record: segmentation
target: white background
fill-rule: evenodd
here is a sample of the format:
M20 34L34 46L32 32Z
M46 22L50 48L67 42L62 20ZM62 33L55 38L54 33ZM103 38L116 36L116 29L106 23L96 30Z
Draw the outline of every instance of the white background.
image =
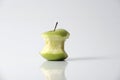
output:
M44 45L44 42L40 35L42 33L53 29L56 21L59 21L58 28L62 28L68 30L71 34L69 39L67 40L65 45L65 49L69 56L68 61L68 65L66 73L67 79L68 80L72 80L75 78L78 80L82 79L85 80L118 80L120 75L120 59L119 61L120 55L120 1L118 0L0 0L0 70L1 70L0 74L0 78L2 78L6 80L19 80L23 79L24 80L29 79L33 80L34 79L40 80L44 79L44 76L40 70L40 67L45 60L39 55L39 53L42 49ZM82 77L78 76L79 73ZM73 71L74 75L71 73ZM91 67L86 67L86 66L90 66ZM87 62L85 61L83 60L87 60ZM74 67L77 66L79 67ZM74 68L75 70L72 69ZM102 76L105 75L107 76Z

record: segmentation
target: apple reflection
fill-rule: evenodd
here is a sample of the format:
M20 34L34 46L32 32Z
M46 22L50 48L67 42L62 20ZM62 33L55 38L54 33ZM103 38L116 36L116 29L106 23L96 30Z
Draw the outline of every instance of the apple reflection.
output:
M67 65L67 62L63 61L48 61L44 62L41 66L41 69L44 74L46 78L46 80L66 80L65 73L65 69Z

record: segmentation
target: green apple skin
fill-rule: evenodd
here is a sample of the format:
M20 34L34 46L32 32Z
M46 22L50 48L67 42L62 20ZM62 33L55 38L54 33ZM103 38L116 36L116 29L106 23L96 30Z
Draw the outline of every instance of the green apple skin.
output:
M65 41L69 36L70 35L69 32L63 29L58 29L55 31L49 31L42 34L42 38L43 37L45 41L45 45L42 51L41 50L41 55L46 59L50 61L58 61L66 59L68 56L64 49L64 45Z

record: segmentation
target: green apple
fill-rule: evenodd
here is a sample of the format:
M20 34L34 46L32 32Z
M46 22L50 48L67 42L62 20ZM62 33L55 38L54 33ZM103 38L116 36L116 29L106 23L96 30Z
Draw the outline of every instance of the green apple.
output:
M64 29L55 29L57 30L53 30L46 32L43 33L42 36L43 37L45 41L45 45L41 52L41 55L46 59L52 61L57 61L66 59L68 56L64 49L64 45L65 41L69 36L70 35L69 32Z

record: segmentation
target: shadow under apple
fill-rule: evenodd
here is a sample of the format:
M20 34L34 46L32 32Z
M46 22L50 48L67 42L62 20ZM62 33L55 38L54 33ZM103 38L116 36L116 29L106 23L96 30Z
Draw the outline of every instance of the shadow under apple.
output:
M103 56L100 56L96 57L80 57L68 58L67 61L73 61L86 60L100 60L111 59L110 57Z

